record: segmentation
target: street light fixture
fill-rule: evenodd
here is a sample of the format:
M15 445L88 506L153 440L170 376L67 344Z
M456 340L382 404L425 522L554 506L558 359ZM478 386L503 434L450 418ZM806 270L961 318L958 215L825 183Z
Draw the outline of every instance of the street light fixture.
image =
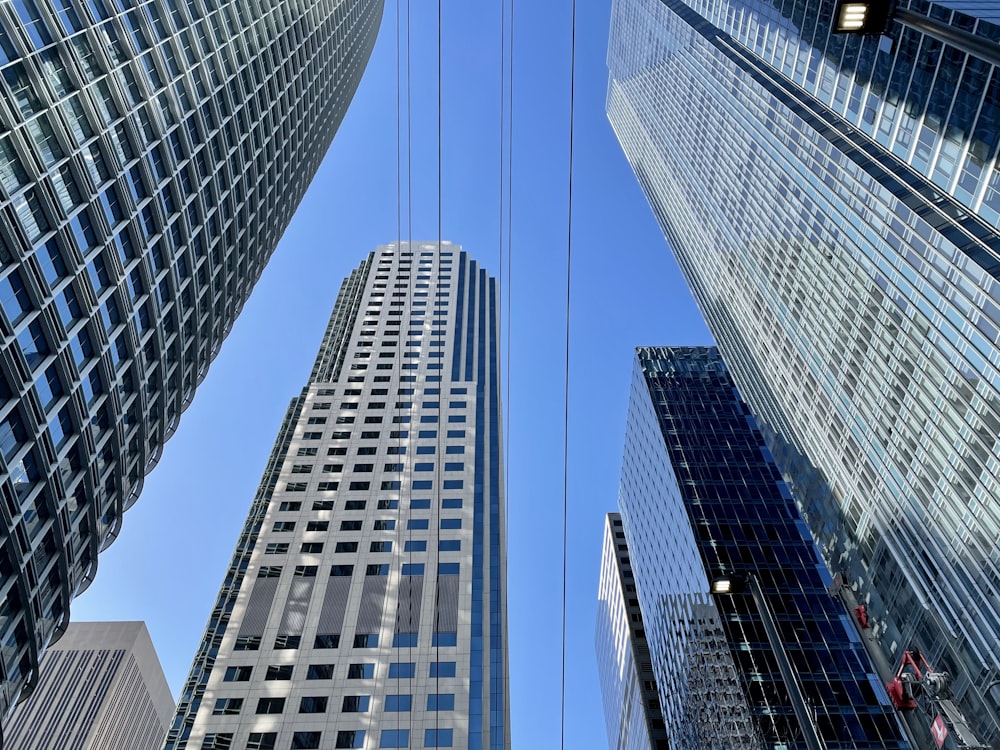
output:
M835 9L834 32L867 35L880 35L885 33L895 5L894 0L840 0Z

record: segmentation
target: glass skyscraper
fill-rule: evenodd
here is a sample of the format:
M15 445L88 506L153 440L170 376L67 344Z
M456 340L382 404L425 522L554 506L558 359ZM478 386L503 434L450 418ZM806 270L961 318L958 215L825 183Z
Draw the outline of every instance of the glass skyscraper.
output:
M606 518L598 592L598 606L595 637L595 647L610 750L669 750L670 746L664 723L648 644L622 520L619 513L609 513Z
M118 535L123 512L132 504L237 316L331 142L372 50L382 14L382 0L15 0L0 5L0 365L0 717L36 681L41 653L67 626L70 600L92 581L99 553Z
M870 663L859 636L844 607L827 589L833 581L752 418L715 348L639 348L631 388L619 498L631 568L669 744L671 750L812 748L872 750L876 748L909 748L888 695Z
M344 281L307 386L290 404L182 695L166 746L168 750L359 748L509 748L503 488L496 282L456 244L405 243L380 246Z
M1000 173L997 162L1000 121L999 19L994 4L901 0L891 30L894 40L830 33L835 3L823 0L615 0L609 47L608 116L739 388L752 408L831 568L844 576L873 616L874 629L890 659L898 662L905 648L918 647L936 668L955 675L954 690L980 736L1000 743L1000 691L986 692L1000 676L1000 353Z

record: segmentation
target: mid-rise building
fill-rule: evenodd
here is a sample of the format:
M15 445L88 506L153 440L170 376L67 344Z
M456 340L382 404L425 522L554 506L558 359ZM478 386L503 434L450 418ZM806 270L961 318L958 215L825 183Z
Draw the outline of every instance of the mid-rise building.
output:
M383 0L150 0L19 0L0 5L0 358L0 598L6 605L0 624L0 717L35 684L45 646L67 627L70 602L95 575L98 553L117 537L125 510L138 498L145 474L154 466L274 249L329 145L359 82L379 27Z
M509 748L506 645L505 548L496 282L459 247L446 241L381 245L344 281L307 386L289 407L184 690L168 737L167 750L326 748Z
M606 518L599 584L595 644L609 746L610 750L669 750L653 669L622 521L619 513L609 513Z
M875 631L889 659L898 664L905 650L916 646L934 667L953 674L955 695L980 736L1000 744L1000 670L1000 313L1000 165L997 160L1000 129L1000 21L993 3L899 0L888 38L833 33L833 0L615 0L611 26L607 109L609 118L736 382L755 415L831 569L843 574L870 613Z
M827 589L833 581L766 446L715 348L643 348L638 350L631 390L619 498L629 558L667 737L671 750L808 748L812 750L862 750L910 748L891 702L842 603Z
M162 745L175 705L145 624L141 622L73 622L60 640L51 647L43 664L37 688L28 699L19 704L4 723L4 749L12 750L158 750Z

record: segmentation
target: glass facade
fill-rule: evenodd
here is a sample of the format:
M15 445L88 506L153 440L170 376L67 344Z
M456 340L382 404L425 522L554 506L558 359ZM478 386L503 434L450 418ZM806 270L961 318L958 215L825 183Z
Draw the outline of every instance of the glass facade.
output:
M622 520L619 513L610 513L606 518L599 583L595 644L609 750L666 750L670 747L659 705L659 697L632 569Z
M116 538L124 510L131 506L238 314L315 172L354 93L375 40L382 11L382 0L268 0L14 0L0 6L0 352L0 716L35 682L41 653L67 625L70 601L94 576L98 552Z
M183 692L166 744L167 750L226 748L454 747L509 750L503 492L496 282L456 244L405 243L380 246L343 283L308 385L290 405Z
M619 503L670 748L822 748L835 749L909 748L888 697L842 604L828 592L832 579L766 446L716 349L711 348L639 348L629 404ZM731 584L728 593L715 593L723 579ZM814 745L807 744L807 733L819 737Z
M874 38L830 34L834 3L811 0L615 0L609 47L608 116L727 362L832 569L842 573L873 616L874 630L891 661L899 660L904 648L918 647L936 668L953 674L959 703L980 737L1000 742L1000 703L985 689L1000 676L1000 577L1000 243L997 208L1000 72L991 62L907 24L893 23L894 47ZM984 4L904 2L899 8L990 46L1000 35Z

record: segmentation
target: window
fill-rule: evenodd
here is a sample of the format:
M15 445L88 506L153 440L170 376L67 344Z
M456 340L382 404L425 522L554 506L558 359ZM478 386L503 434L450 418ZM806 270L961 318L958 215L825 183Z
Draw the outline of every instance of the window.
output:
M262 640L260 636L241 636L236 639L233 651L258 651Z
M297 635L278 635L275 640L274 647L275 650L294 650L300 648L301 636Z
M432 647L452 647L457 645L457 633L453 632L432 633Z
M442 500L442 508L447 509L459 509L463 507L463 500L460 498L446 498Z
M317 491L336 491L339 487L339 482L335 481L320 481L317 486Z
M308 666L306 680L321 680L332 679L334 667L334 664L312 664ZM348 676L350 679L350 674Z
M437 438L437 430L420 430L418 434L418 438ZM418 448L418 453L420 452Z
M410 506L411 510L424 509L430 509L430 499L411 499Z
M427 698L427 711L450 711L454 710L455 698L454 694L429 694Z
M424 574L424 563L403 563L401 573L403 575L419 576Z
M246 745L247 750L274 750L276 745L277 732L251 732Z
M327 712L328 700L326 696L307 696L300 699L299 713L323 713Z
M414 467L414 471L419 472L432 472L434 469L434 465L431 461L430 463L425 462L423 463L416 463ZM418 446L418 453L422 452Z
M339 565L333 565L331 569L331 576L352 576L354 566L349 564L341 564Z
M431 662L429 673L429 677L434 678L453 678L456 674L456 662Z
M366 566L366 576L388 576L389 564L370 564Z
M295 527L295 521L279 521L274 523L273 530L275 532L290 532L294 531Z
M306 491L307 487L307 482L291 482L286 485L286 491L291 492L302 492Z
M240 713L243 702L243 698L221 698L216 700L212 715L236 715Z
M446 462L445 467L445 471L464 471L464 463L460 462Z
M329 447L327 454L329 456L342 456L347 455L347 447Z
M412 702L412 696L408 694L401 694L397 695L388 695L385 697L384 712L407 712L411 710Z
M443 518L440 522L440 528L444 530L453 530L462 528L462 518Z
M284 709L285 697L265 697L258 700L256 714L275 714L282 713Z
M458 575L460 571L460 564L456 562L450 562L448 563L439 563L438 568L438 575Z
M278 512L292 512L301 510L302 503L298 501L284 501L279 504Z
M265 548L265 554L284 554L288 552L289 548L289 543L268 543Z
M401 663L390 663L389 668L389 678L413 678L415 675L415 662Z
M329 527L329 521L308 521L305 531L309 532L322 531L327 531Z
M345 695L343 699L342 712L349 713L364 713L369 711L370 701L370 696L366 695Z
M323 543L315 542L306 542L301 545L300 553L305 554L318 554L323 552Z
M425 530L429 529L429 519L409 519L407 525L407 530Z
M270 565L272 566L262 566L258 572L258 578L276 578L280 577L283 568L280 566Z
M378 648L378 634L357 633L354 637L353 646L355 648Z
M392 552L392 541L373 541L370 545L370 552L376 553Z
M382 730L380 737L379 748L405 748L409 747L409 730L403 729L392 729L388 730Z
M427 542L424 540L413 540L409 541L406 541L404 547L404 552L425 552L427 548Z
M324 464L322 468L323 473L342 473L343 469L343 464L334 464Z
M433 444L428 446L417 446L416 451L417 455L431 455L435 453L436 448ZM434 467L430 463L429 466Z
M349 490L368 490L370 487L370 481L352 481L349 486Z
M449 748L453 747L453 729L426 729L424 743L425 748Z
M374 663L354 663L349 665L348 670L347 679L370 679L374 677ZM330 675L332 678L332 665L330 665Z
M291 680L294 665L268 665L265 678L266 681L280 681Z
M381 482L380 486L380 490L385 491L396 491L401 489L401 484L399 480L386 480ZM391 466L388 463L387 466Z
M316 634L314 642L314 649L329 649L338 648L339 646L340 634Z
M439 540L439 551L461 551L461 540Z
M465 454L465 446L459 445L450 445L446 447L446 454Z
M233 733L211 733L206 734L201 746L203 750L229 750L232 746Z
M362 528L362 520L346 520L341 522L340 531L360 531Z
M392 646L395 648L403 648L416 647L418 643L418 634L414 632L409 633L395 633L393 639Z
M458 479L445 479L443 483L443 489L448 490L455 490L464 488L464 480Z
M315 731L301 731L293 733L292 742L291 746L292 750L317 750L320 746L321 732ZM341 746L339 743L339 733L337 747L347 747L351 748L362 747L362 745L345 745Z
M302 435L304 440L318 440L322 438L322 432L306 432Z
M432 480L414 480L412 483L412 490L428 490L432 489Z
M459 430L447 430L447 438L459 438L464 439L466 436L466 431L463 429Z
M355 553L358 549L358 542L354 541L355 542L337 542L335 548L335 553Z
M307 421L308 425L324 425L327 421L327 417L309 417Z
M225 682L236 682L249 681L251 676L252 666L232 666L227 668L223 678Z
M339 749L346 748L364 748L365 731L361 730L347 730L345 731L338 731L336 738L335 748ZM319 747L317 745L312 747Z
M385 509L398 509L398 499L379 499L376 507L380 510Z
M380 519L374 521L374 527L373 527L375 531L389 531L395 529L395 520L387 519Z
M312 507L312 511L324 511L333 510L334 504L334 500L322 500L318 501L314 501Z
M358 463L353 466L353 471L356 473L369 473L373 472L373 464L367 463Z

